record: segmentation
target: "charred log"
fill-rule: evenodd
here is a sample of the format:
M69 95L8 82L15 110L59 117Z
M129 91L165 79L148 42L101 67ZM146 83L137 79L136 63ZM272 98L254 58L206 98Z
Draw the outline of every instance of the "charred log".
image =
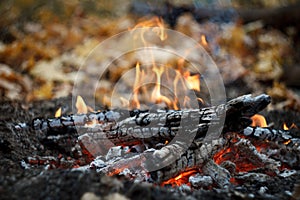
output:
M19 124L14 127L17 129L29 128L38 133L43 140L46 138L48 140L55 139L60 135L69 135L75 137L87 133L94 141L109 140L116 145L132 145L138 143L150 143L155 144L168 140L172 140L179 130L186 132L191 132L196 128L197 130L195 134L196 138L203 137L210 126L218 125L222 125L222 118L226 117L223 131L241 131L251 123L250 117L265 108L270 102L270 96L262 94L256 97L251 97L251 95L245 95L231 100L225 104L201 109L176 111L172 110L168 111L161 110L154 113L147 111L137 111L130 115L123 114L126 112L120 112L112 111L83 114L50 119L34 119L31 124ZM97 122L91 126L86 125ZM193 123L195 127L191 126Z

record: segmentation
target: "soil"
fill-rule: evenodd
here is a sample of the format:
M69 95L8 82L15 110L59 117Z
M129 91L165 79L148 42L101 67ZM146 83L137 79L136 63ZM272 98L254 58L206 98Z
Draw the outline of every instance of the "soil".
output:
M228 189L220 189L216 188L209 190L190 190L182 187L174 188L167 186L162 187L147 183L136 183L121 176L108 177L102 174L98 174L94 171L88 170L64 169L47 169L44 166L36 168L31 167L26 169L21 165L21 161L30 156L36 155L45 156L52 156L56 157L62 154L63 157L69 157L65 153L41 143L33 132L27 131L20 132L13 129L14 124L21 122L29 122L36 117L49 117L53 116L56 109L61 106L71 105L71 97L52 100L35 102L29 105L25 106L21 102L13 101L1 101L0 113L0 199L90 199L93 197L100 199L175 199L264 199L291 199L294 191L295 185L300 184L300 171L293 175L286 178L274 177L265 182L246 182L241 185L230 185ZM267 118L277 124L281 124L278 120L280 115L280 120L296 120L299 114L291 112L282 115L282 111L267 113ZM260 191L262 187L268 188L264 193Z

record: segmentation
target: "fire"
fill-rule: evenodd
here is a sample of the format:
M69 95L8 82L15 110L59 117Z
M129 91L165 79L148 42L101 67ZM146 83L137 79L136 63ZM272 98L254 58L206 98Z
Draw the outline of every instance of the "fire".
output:
M154 17L154 18L144 21L141 22L136 25L132 30L134 30L138 28L148 28L152 27L152 31L156 33L159 37L161 41L163 41L167 39L167 35L165 31L165 25L162 19L158 17ZM142 38L145 43L144 37L142 34Z
M77 113L82 114L86 114L88 111L88 106L87 108L86 104L81 96L77 96L76 105L75 105L77 109Z
M201 35L201 44L206 47L208 46L208 43L205 35L203 35L205 34Z
M285 122L283 125L283 130L289 130L289 129L286 124Z
M251 116L252 122L251 126L256 127L254 126L264 127L268 127L265 117L261 115L258 114L254 115L252 118Z
M292 140L288 140L283 143L286 145L288 145L291 141Z
M140 66L138 62L137 61L136 68L136 75L134 84L133 89L133 99L131 103L133 107L139 109L140 107L140 103L138 98L139 88L141 84L143 79L144 79L144 71L142 71L140 70Z
M56 118L61 117L62 113L62 111L61 107L55 112L55 116Z
M168 107L172 107L172 101L167 97L161 94L161 90L160 92L161 86L161 78L163 71L164 73L164 69L163 67L159 67L155 66L154 65L153 70L156 75L156 82L155 87L153 91L151 96L151 100L156 103L160 103L164 102Z
M195 90L199 92L200 92L200 78L199 74L198 74L191 76L189 71L187 71L184 73L184 77L188 87L191 90Z
M285 122L283 125L283 130L297 129L299 128L293 123L292 124L289 128Z
M166 181L165 181L161 184L162 186L167 185L171 185L172 187L179 186L183 184L189 184L188 181L189 177L194 174L198 173L200 171L197 169L190 169L190 170L183 172L177 176Z

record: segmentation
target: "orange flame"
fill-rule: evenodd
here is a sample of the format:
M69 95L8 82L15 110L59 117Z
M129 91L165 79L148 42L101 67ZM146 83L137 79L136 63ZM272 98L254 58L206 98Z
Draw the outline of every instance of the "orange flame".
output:
M62 113L62 111L61 107L55 112L55 116L56 118L61 117Z
M81 96L77 96L76 105L75 105L77 109L77 113L82 114L86 114L88 112L88 108L87 108L86 104Z
M156 103L160 103L163 102L169 107L173 106L172 105L172 101L168 98L166 96L162 95L160 90L161 88L161 76L164 71L165 70L161 67L154 66L152 70L155 72L156 76L156 83L151 96L151 100Z
M187 71L184 73L184 77L187 84L187 87L191 90L195 90L199 92L200 92L200 78L199 74L198 74L191 76L189 71Z
M166 181L165 181L161 184L162 186L167 185L172 185L172 187L179 186L183 184L187 184L189 185L188 179L190 176L199 172L197 169L190 169L190 170L183 172L177 176Z
M205 35L203 35L205 34L201 35L201 44L205 46L205 47L208 46L208 43Z
M289 130L289 129L286 124L285 122L283 125L283 130Z
M140 66L138 62L137 61L136 68L136 75L134 84L133 89L133 99L131 103L134 108L138 108L139 110L140 106L140 103L138 97L139 88L141 84L142 80L144 77L144 71L142 71L140 70Z
M298 129L298 128L293 122L292 125L288 128L290 129L294 129L292 128Z
M137 24L132 30L135 30L137 28L147 28L153 27L152 31L156 33L159 37L161 41L163 41L167 39L167 35L165 30L165 26L164 22L161 18L157 17L152 17L154 18L144 21L143 21ZM144 32L143 31L142 37L143 41L145 41L143 36Z
M292 140L288 140L283 143L286 145L288 145L291 141Z
M252 122L251 126L256 127L254 126L264 127L268 127L265 117L261 115L257 114L255 114L255 115L251 117L252 121Z

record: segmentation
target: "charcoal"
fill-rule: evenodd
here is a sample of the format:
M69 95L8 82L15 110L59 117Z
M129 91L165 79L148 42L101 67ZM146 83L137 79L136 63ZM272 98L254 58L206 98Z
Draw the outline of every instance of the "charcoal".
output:
M189 177L189 183L195 188L199 188L208 187L212 185L213 183L213 181L211 177L210 176L206 176L200 175L199 173L195 175Z

